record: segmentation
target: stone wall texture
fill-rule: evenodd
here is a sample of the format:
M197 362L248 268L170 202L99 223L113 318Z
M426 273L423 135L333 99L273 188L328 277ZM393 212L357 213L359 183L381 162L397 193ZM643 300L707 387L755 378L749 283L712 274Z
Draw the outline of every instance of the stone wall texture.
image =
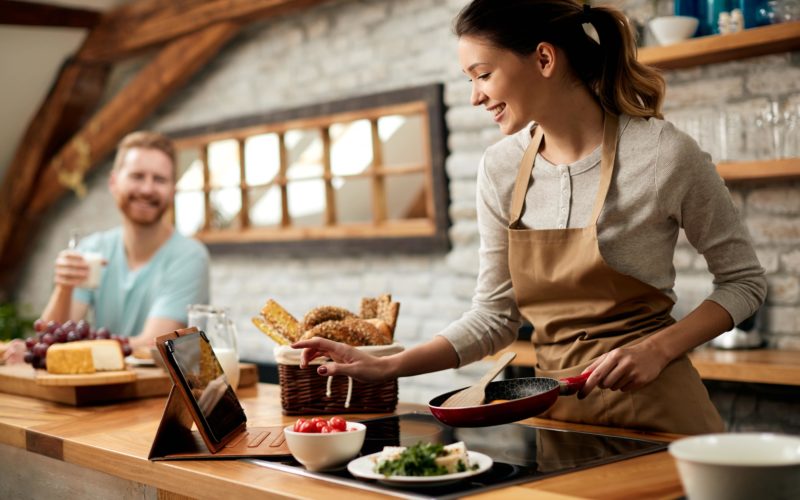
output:
M408 347L425 341L469 308L477 270L478 237L475 218L475 177L482 151L501 136L487 114L469 105L470 86L457 63L455 38L451 33L451 22L465 0L341 0L326 3L306 12L250 25L142 127L168 131L218 122L224 119L436 82L444 83L449 153L446 164L450 187L451 251L424 255L386 254L340 254L303 258L268 250L212 252L212 303L230 308L240 331L242 358L270 362L273 344L252 326L249 319L271 297L297 315L321 303L357 309L361 297L389 292L402 304L396 339ZM764 312L764 327L772 347L800 349L800 183L796 182L747 182L729 186L769 276L770 292ZM795 52L668 72L667 116L730 106L753 110L771 98L800 100L800 53ZM53 258L66 242L68 228L79 227L87 231L107 228L119 222L114 210L97 210L113 204L106 190L107 165L91 178L89 198L65 200L52 210L29 261L18 297L35 311L43 308L50 290ZM683 238L675 255L678 317L684 315L714 287L704 261ZM425 403L432 395L470 383L486 364L479 363L463 369L401 380L401 399ZM118 67L112 82L122 86L142 59ZM644 2L628 2L637 9Z

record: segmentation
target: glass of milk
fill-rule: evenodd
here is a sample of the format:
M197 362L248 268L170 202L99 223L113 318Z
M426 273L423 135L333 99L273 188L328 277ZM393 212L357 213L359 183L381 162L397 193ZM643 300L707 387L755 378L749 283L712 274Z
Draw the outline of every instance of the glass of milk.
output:
M188 326L197 328L205 333L231 387L237 389L239 380L239 362L236 327L229 316L228 308L196 304L188 306Z
M105 259L101 253L89 251L80 251L81 256L89 267L89 272L85 280L77 286L81 288L92 289L99 287L102 274L102 269L105 264ZM80 238L80 231L73 228L70 232L70 238L68 244L68 249L73 251L78 252L77 244Z

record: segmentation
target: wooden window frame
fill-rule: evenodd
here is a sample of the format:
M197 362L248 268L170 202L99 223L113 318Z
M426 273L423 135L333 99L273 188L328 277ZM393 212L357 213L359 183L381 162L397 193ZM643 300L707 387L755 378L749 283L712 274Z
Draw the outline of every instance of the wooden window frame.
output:
M204 226L194 236L215 251L240 250L244 247L305 253L369 251L386 252L420 252L445 251L450 248L448 235L449 221L448 213L449 199L445 166L447 133L444 118L443 87L440 83L381 93L267 113L234 118L209 125L167 132L174 139L177 150L196 149L203 165L205 217ZM329 126L350 121L370 119L373 148L373 162L363 173L352 176L370 178L372 187L372 222L337 224L331 174ZM323 179L325 183L326 206L322 226L292 226L289 218L286 175L287 161L283 138L286 131L299 129L320 129L323 142ZM281 188L282 220L277 227L251 227L248 218L248 185L245 177L244 146L246 138L266 133L277 133L279 138L280 170L273 183ZM239 145L242 209L239 214L239 229L211 229L210 176L207 158L207 144L224 139L236 139ZM383 168L377 123L378 117L397 115L422 115L424 128L422 148L428 151L421 164ZM425 193L426 217L406 220L387 220L385 212L384 176L418 172L425 174Z

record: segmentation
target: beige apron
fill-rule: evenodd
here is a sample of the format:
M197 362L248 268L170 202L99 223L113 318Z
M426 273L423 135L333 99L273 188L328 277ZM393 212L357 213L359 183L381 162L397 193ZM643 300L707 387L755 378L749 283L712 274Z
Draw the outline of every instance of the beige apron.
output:
M541 127L536 127L531 143L522 159L513 193L509 229L509 268L518 306L523 316L534 325L533 343L537 354L536 376L559 378L577 375L597 357L618 347L636 342L674 323L670 314L674 302L658 289L612 269L601 256L597 238L597 223L612 180L617 142L618 117L607 113L605 117L600 182L589 225L584 228L533 230L520 228L520 221L536 155L542 140ZM655 381L638 390L628 392L594 389L587 398L563 397L544 415L558 420L687 434L724 431L724 425L697 373L686 356L681 356L666 367Z

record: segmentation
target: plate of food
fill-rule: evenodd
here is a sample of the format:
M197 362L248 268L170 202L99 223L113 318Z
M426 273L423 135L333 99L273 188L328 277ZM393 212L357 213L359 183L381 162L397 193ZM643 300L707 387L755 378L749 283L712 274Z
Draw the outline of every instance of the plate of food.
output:
M352 475L359 478L375 480L396 486L437 486L458 481L483 473L492 467L493 461L489 456L473 451L468 451L463 441L448 445L421 443L408 447L385 447L383 451L357 458L348 464L347 469Z

